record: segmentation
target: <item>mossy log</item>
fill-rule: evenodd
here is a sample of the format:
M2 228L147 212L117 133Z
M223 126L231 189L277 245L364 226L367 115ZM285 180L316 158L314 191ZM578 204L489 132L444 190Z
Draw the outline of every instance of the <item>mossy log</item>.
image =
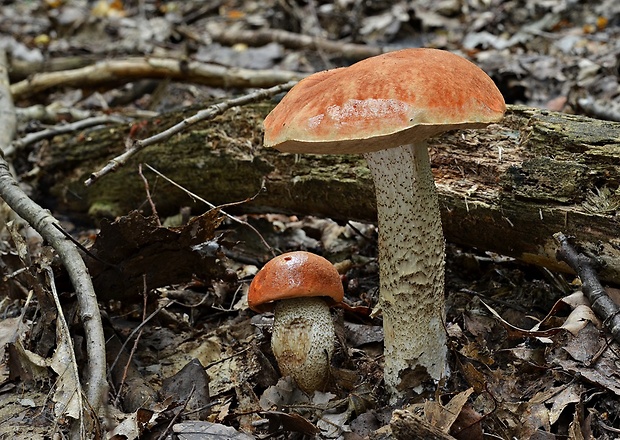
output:
M503 122L481 130L452 132L432 140L430 144L433 167L439 193L445 234L448 241L518 258L524 261L556 269L568 270L567 266L556 262L553 234L559 231L574 236L584 251L600 257L602 279L620 284L620 123L616 123L522 107L510 107ZM184 133L140 153L127 166L86 188L83 183L89 175L123 150L130 126L109 127L71 137L57 137L41 155L41 178L37 184L42 196L51 197L57 210L73 215L84 214L93 218L123 215L133 209L143 209L148 212L144 184L137 172L137 163L147 163L186 188L215 204L223 204L246 199L258 193L262 184L266 188L257 198L236 208L240 212L280 212L373 222L376 218L375 198L371 176L360 156L326 156L281 154L261 147L261 123L272 104L259 104L231 110L217 118L192 127ZM205 209L177 188L145 171L160 215L176 213L181 206L191 206L195 213ZM176 113L145 121L136 137L144 137L162 130L179 121L184 114Z

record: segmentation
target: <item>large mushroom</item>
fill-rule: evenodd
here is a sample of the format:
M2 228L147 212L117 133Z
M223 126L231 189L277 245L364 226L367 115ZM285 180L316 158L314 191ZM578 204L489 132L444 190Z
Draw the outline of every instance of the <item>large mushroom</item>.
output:
M329 377L330 362L334 351L335 331L329 308L331 303L339 303L343 300L344 292L340 276L336 268L326 259L317 255L302 251L284 253L272 259L255 275L248 292L248 304L251 309L260 313L275 309L273 331L271 341L272 350L281 372L285 376L291 376L302 390L310 394L325 387Z
M505 111L504 99L492 80L479 68L464 58L448 52L434 49L404 49L363 60L349 67L316 73L298 82L266 118L264 144L284 152L327 154L363 153L374 179L378 213L380 280L380 305L383 314L385 339L385 382L392 396L397 396L405 389L417 386L431 379L438 380L445 375L447 351L444 323L444 243L438 202L425 139L449 130L484 127L501 119Z

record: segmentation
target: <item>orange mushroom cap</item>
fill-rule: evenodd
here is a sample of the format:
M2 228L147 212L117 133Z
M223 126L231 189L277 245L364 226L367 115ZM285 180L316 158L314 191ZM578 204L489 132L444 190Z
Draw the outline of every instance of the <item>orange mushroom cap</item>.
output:
M464 58L443 50L418 48L391 52L363 60L348 67L319 72L304 79L291 89L264 121L265 134L264 145L286 152L330 154L365 153L417 142L449 130L465 128L480 128L502 119L506 107L504 99L494 83L483 70Z
M286 299L323 296L328 298L335 302L341 302L344 296L344 292L339 273L332 263L320 256L305 251L298 251L282 254L272 259L255 275L248 292L248 305L252 310L261 313L272 309L275 301Z

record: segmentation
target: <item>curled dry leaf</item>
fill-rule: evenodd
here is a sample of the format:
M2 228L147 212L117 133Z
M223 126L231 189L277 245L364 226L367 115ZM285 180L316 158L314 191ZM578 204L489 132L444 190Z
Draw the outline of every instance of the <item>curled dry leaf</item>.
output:
M437 401L426 401L424 409L425 415L429 422L443 431L447 433L457 418L468 399L470 395L474 392L474 388L470 388L459 393L450 400L445 406Z

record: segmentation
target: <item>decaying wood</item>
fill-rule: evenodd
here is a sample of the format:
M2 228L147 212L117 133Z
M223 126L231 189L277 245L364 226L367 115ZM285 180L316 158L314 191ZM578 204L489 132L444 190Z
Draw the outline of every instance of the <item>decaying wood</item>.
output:
M559 231L575 236L586 251L599 256L606 265L599 272L603 280L620 283L620 191L620 124L576 116L513 106L503 122L483 130L453 132L431 141L431 156L440 199L445 235L450 242L516 257L526 262L569 271L568 265L556 262L553 234ZM185 133L141 152L125 167L85 189L83 183L90 173L121 152L130 126L117 126L68 138L59 138L41 153L42 176L39 186L58 203L58 209L97 217L122 215L135 208L141 208L145 197L142 183L136 171L138 162L145 162L212 203L219 204L245 199L257 193L264 182L266 192L240 208L242 212L281 212L374 222L376 215L374 191L370 174L362 158L357 156L322 156L281 154L261 147L261 122L272 106L265 104L234 109ZM160 214L177 213L180 206L189 205L197 212L203 210L179 190L153 178L154 198ZM177 114L145 121L136 136L142 138L171 126L185 116Z
M145 139L134 140L126 149L122 154L113 158L100 170L94 172L85 182L85 186L90 186L103 176L125 165L128 160L141 150L154 144L166 141L173 136L185 131L189 131L193 125L206 120L211 120L216 116L222 114L231 108L245 105L270 98L278 94L290 90L298 81L290 81L290 82L278 85L268 89L260 89L238 97L213 105L206 109L201 110L189 117L183 119L178 123L167 129Z

